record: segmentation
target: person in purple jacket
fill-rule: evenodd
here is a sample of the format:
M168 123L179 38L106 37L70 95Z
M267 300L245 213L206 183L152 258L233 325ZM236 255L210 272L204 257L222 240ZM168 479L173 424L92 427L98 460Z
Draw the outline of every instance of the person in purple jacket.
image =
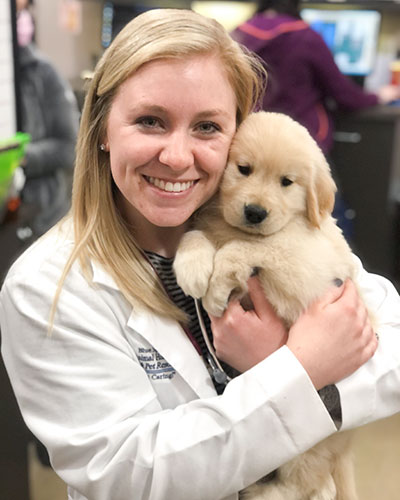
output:
M400 87L392 85L383 86L377 94L364 92L362 88L340 72L328 47L321 36L313 30L301 19L299 11L300 0L260 0L258 10L252 18L237 28L232 34L234 39L258 55L265 61L268 72L268 83L263 104L265 110L283 112L299 122L307 128L327 156L333 146L333 120L329 105L333 102L336 108L351 111L389 102L400 98Z

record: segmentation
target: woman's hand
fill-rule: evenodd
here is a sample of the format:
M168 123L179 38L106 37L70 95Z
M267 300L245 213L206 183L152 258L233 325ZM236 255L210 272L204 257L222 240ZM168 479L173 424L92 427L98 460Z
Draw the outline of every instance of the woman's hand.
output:
M265 297L258 279L254 277L248 281L249 293L255 309L246 312L238 301L232 301L221 318L211 317L211 321L214 339L214 346L218 357L239 371L244 372L271 354L286 343L308 373L316 389L335 383L351 374L372 357L377 347L378 342L366 309L353 282L349 280L339 287L333 287L322 298L311 305L292 326L288 335L284 324L278 317Z
M372 326L366 309L352 281L348 279L344 285L330 289L322 299L313 304L304 312L290 329L287 344L308 373L316 389L335 383L351 374L372 357L376 350L378 341Z
M222 360L240 372L244 372L271 354L287 342L287 329L276 314L265 296L258 279L254 277L249 279L248 284L249 295L255 309L245 311L239 301L232 300L221 318L211 317L211 322L216 353L218 358Z
M382 87L377 92L379 104L387 104L393 101L395 101L400 99L400 86L398 85L389 84Z

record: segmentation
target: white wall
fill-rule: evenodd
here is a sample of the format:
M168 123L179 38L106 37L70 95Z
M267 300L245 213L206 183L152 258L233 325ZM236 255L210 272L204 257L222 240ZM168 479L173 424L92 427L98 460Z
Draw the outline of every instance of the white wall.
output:
M0 0L0 139L7 139L11 137L15 134L16 130L15 103L14 74L12 40L10 0Z
M93 69L96 59L102 53L101 40L101 25L103 2L99 0L81 0L82 10L82 30L80 34L75 34L68 32L60 25L60 5L62 0L35 0L36 42L41 51L46 54L63 76L69 80L76 80L84 69Z

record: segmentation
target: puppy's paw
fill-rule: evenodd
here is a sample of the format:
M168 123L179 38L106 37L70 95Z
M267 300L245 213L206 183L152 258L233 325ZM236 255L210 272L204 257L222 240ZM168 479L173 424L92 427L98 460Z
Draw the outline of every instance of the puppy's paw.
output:
M176 266L174 263L174 269L176 276L178 285L181 287L185 294L198 299L204 297L207 291L210 277L213 269L212 262L205 261L202 266L197 262L193 262L192 259L186 259L185 262L179 260Z
M185 294L197 298L201 298L206 294L211 276L213 271L213 260L214 252L207 246L199 247L195 249L178 249L174 262L173 267L177 280L178 285L182 288Z
M227 293L224 291L218 290L214 287L210 288L202 300L202 304L204 308L210 315L218 317L222 316L227 306L229 298L229 292Z
M204 307L208 313L214 316L221 317L227 307L228 303L231 299L241 300L247 292L247 281L252 272L252 268L248 265L244 265L226 257L223 252L217 252L214 264L214 271L211 277L207 293L202 301Z

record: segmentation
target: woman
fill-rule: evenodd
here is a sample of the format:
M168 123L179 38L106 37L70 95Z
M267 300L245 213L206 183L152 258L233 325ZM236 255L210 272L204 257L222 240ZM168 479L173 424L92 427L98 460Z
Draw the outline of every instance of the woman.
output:
M22 165L26 180L22 193L22 198L25 203L35 208L36 214L32 221L32 229L35 237L42 235L68 212L70 205L70 197L76 140L79 124L79 112L76 100L70 86L58 73L49 61L45 59L32 42L34 31L33 19L28 8L31 3L25 0L16 0L17 18L19 77L18 81L20 86L22 131L29 133L32 141L27 145Z
M326 155L330 154L333 144L334 123L333 118L333 110L337 108L346 111L353 111L387 103L400 97L400 87L393 85L387 85L381 88L377 94L365 92L362 88L341 73L330 50L321 36L300 18L300 10L301 4L300 0L259 0L255 15L236 29L232 35L234 39L259 55L266 63L269 74L268 90L263 103L263 109L282 112L289 115L307 128Z
M78 145L71 216L41 239L12 267L1 294L2 353L25 420L49 450L53 467L69 486L69 499L237 499L239 490L337 430L317 390L339 381L343 428L348 428L398 411L399 342L399 298L388 282L359 271L363 289L382 322L382 346L370 360L378 345L364 308L351 282L335 287L287 332L262 295L256 278L250 279L250 291L256 310L246 312L233 302L222 319L213 321L214 344L220 358L243 373L221 388L224 380L218 376L214 384L204 358L208 357L191 312L192 300L180 294L168 273L179 239L190 223L190 217L217 189L236 127L251 110L259 94L261 70L255 59L243 52L218 23L186 10L152 10L134 19L120 33L99 62L85 102Z

